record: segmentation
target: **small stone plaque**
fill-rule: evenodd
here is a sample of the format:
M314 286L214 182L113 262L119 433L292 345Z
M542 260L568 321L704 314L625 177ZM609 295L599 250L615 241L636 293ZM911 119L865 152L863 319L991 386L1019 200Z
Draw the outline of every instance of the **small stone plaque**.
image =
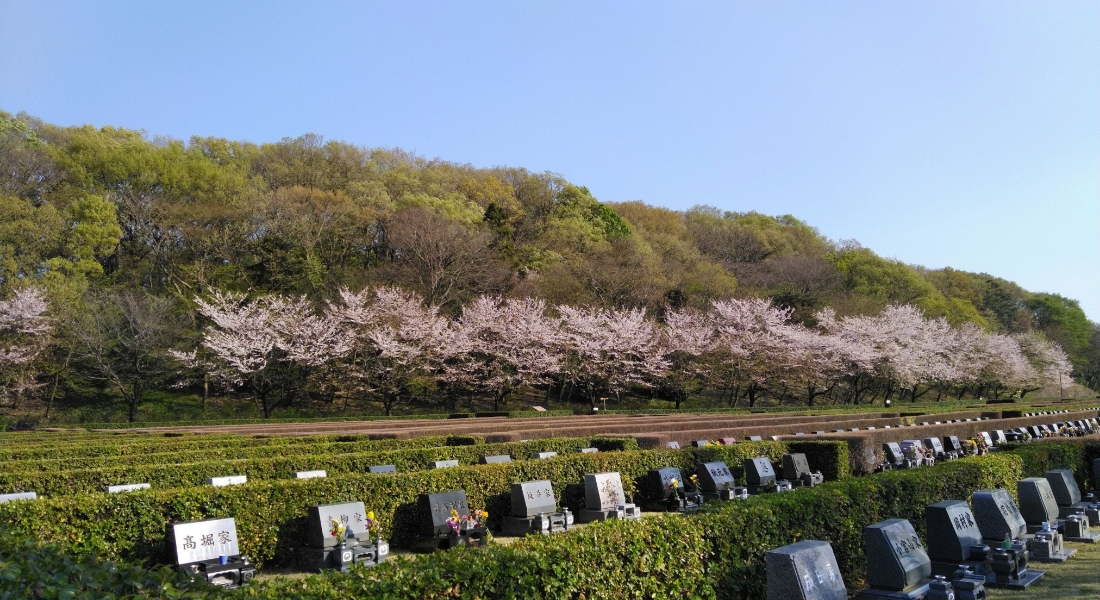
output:
M892 464L896 464L902 462L905 458L904 454L900 446L897 442L889 442L882 445L886 457L886 461Z
M451 515L451 510L456 510L460 516L470 514L464 489L444 492L418 495L417 503L419 531L421 536L426 537L449 534L451 530L447 523Z
M891 519L864 528L865 550L868 561L867 581L872 588L896 591L900 591L915 587L931 575L931 562L920 539L909 521L902 519Z
M333 547L339 543L336 537L332 535L331 520L335 519L347 528L348 538L361 534L367 533L368 527L366 522L367 512L362 501L312 506L308 508L308 515L306 537L307 544L313 547Z
M1026 533L1026 522L1008 492L1002 489L988 489L975 492L972 497L973 514L977 521L983 539L998 543L1002 541L1006 534L1012 539L1018 538Z
M680 447L679 443L675 441L671 441L666 444L666 448L678 450L680 449Z
M722 437L724 438L719 438L719 442L724 445L731 445L735 443L736 442L736 438L730 437Z
M749 436L749 438L748 438L750 442L756 442L763 441L763 438L760 436Z
M33 500L37 499L37 493L32 491L30 492L22 492L16 493L0 494L0 503L4 503L17 500Z
M767 600L847 600L847 592L834 554L828 542L813 540L805 540L768 551L766 555L767 593Z
M376 465L368 467L368 472L376 474L395 473L397 472L395 465Z
M967 503L961 500L945 500L926 507L925 515L928 544L927 551L932 560L947 562L961 562L970 560L972 546L983 546L982 538L975 519Z
M769 459L761 457L750 459L745 459L743 463L746 473L746 480L749 485L765 485L776 480L776 473Z
M1051 488L1056 501L1059 506L1071 506L1080 502L1082 497L1080 490L1071 471L1067 469L1056 469L1045 472L1044 476L1047 480Z
M690 443L694 447L703 447L707 445L709 441L704 439L702 440L695 440Z
M511 483L511 513L513 517L533 517L543 513L551 514L557 512L557 504L551 482L547 480Z
M240 555L234 518L223 518L172 524L169 528L170 545L174 547L177 565L182 566L197 562L218 559L220 555L231 556Z
M432 469L440 469L458 467L460 462L457 460L441 460L429 462L429 467Z
M697 473L700 490L706 492L715 492L726 489L733 489L736 485L733 477L725 462L719 461L699 464L697 468Z
M579 451L580 453L584 453L588 454L593 453L597 453L599 452L598 448L592 447L588 447L586 448L580 448Z
M512 461L510 455L494 455L490 456L483 456L478 460L482 464L490 464L511 463Z
M538 452L534 453L534 458L541 459L546 459L558 456L557 455L557 452L549 451L551 452Z
M624 492L620 474L616 472L605 472L585 475L585 491L586 509L594 511L607 511L626 503L626 497Z
M135 484L128 484L107 486L106 489L107 493L118 493L148 489L150 489L150 484L146 483L139 483Z
M1058 506L1049 483L1045 478L1032 477L1020 480L1017 484L1020 511L1027 523L1033 525L1057 520L1059 513Z
M296 479L326 478L327 474L325 470L315 470L309 471L295 472L294 477Z
M207 478L207 483L212 486L221 487L233 485L238 485L247 483L247 476L243 475L233 476Z

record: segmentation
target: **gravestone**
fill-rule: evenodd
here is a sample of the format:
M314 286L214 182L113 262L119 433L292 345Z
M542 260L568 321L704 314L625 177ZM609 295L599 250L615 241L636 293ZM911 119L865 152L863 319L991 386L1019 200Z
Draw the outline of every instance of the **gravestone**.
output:
M467 501L465 490L453 490L445 492L426 494L419 494L417 500L419 541L416 545L419 550L429 551L437 549L447 549L462 546L482 546L487 544L489 540L488 529L477 519L467 520L472 516ZM457 512L459 522L451 522L453 511Z
M440 469L458 467L460 462L457 460L438 460L429 462L429 468L434 469Z
M813 486L823 482L823 475L819 472L811 472L805 453L791 453L783 455L783 477L792 483L805 487Z
M579 519L581 523L611 519L636 519L641 518L641 510L632 503L628 503L624 490L620 474L616 472L606 472L585 475L585 508L580 511Z
M679 450L680 446L678 442L676 441L671 441L666 444L666 448Z
M702 447L706 446L709 442L709 440L708 440L702 439L704 440L695 440L690 443L694 447Z
M991 434L991 438L995 445L999 445L1007 443L1007 439L1003 430L994 430Z
M558 456L557 452L551 451L545 452L536 452L533 454L533 458L540 459L546 459Z
M1027 570L1027 558L1022 546L1002 553L1001 575L993 567L993 549L983 541L974 516L966 502L961 500L946 500L926 507L925 515L928 544L927 552L931 560L933 574L953 579L958 577L974 575L975 581L961 584L962 597L976 598L984 596L984 586L1025 589L1044 575L1042 571ZM958 573L961 568L965 573Z
M926 448L931 448L937 459L941 459L946 458L945 450L939 438L937 437L924 438L923 443Z
M749 436L749 441L752 442L756 442L763 441L763 438L760 436Z
M957 436L945 436L943 440L944 448L946 452L955 452L957 456L961 456L963 454L964 450L961 442Z
M368 467L368 472L376 474L397 473L395 465L375 465Z
M573 526L573 516L568 509L558 512L556 499L551 482L547 480L540 480L511 484L511 515L504 517L502 522L503 534L509 536L523 536L531 534L547 534L566 531Z
M1045 478L1032 477L1019 480L1017 484L1017 489L1019 501L1019 508L1028 526L1028 532L1033 533L1039 530L1044 522L1057 522L1058 516L1058 507L1049 483Z
M897 442L889 442L883 444L883 449L887 464L894 468L906 468L913 466L910 461L905 455L900 446Z
M0 503L4 503L19 500L34 500L38 498L36 492L31 491L29 492L23 492L0 494Z
M979 432L980 436L987 447L993 447L993 440L991 436L988 432Z
M859 593L857 599L871 598L924 599L928 592L928 579L931 574L931 563L922 543L909 521L901 519L891 519L864 528L865 552L868 558L867 581L870 588Z
M178 570L193 579L202 578L212 585L232 589L248 583L254 577L256 570L247 557L240 555L235 522L233 518L224 518L171 524L168 533L168 545L173 548Z
M479 460L479 464L491 464L512 463L510 455L492 455L490 456L482 456Z
M675 512L693 512L699 509L702 503L702 498L697 490L689 490L680 469L676 467L665 467L658 469L649 469L646 482L649 500L643 508L647 510Z
M379 536L376 540L371 541L371 530L374 524L362 502L343 503L311 506L308 510L306 533L306 544L298 549L298 567L306 571L320 571L328 569L348 571L353 563L367 566L373 566L384 562L389 553L389 544ZM336 522L345 528L343 542L339 538L340 532L334 529Z
M207 484L217 487L221 487L233 485L238 485L247 483L247 476L243 475L238 475L236 476L215 477L207 479Z
M758 457L751 459L744 459L743 464L746 474L746 484L750 494L770 493L780 491L791 491L791 485L789 481L777 479L776 473L770 460L764 457Z
M295 472L294 477L296 479L326 478L327 474L325 470L315 470L311 471L307 471Z
M1002 489L988 489L975 492L972 497L973 512L983 539L989 542L991 546L1000 546L1006 535L1012 540L1017 540L1026 534L1026 522L1008 492Z
M1089 503L1082 502L1082 495L1072 472L1067 469L1055 469L1046 472L1044 476L1050 485L1059 509L1059 518L1065 518L1080 511L1088 510Z
M804 540L793 544L770 550L766 554L767 600L847 600L847 593L840 570L830 544L824 541Z
M106 493L118 493L150 489L150 484L146 483L138 483L136 484L112 485L106 487Z
M736 486L734 477L725 463L721 461L702 463L698 465L696 473L700 490L705 500L729 500L740 496L747 495L747 488Z
M594 447L587 447L585 448L580 448L579 451L581 453L598 453L598 449Z

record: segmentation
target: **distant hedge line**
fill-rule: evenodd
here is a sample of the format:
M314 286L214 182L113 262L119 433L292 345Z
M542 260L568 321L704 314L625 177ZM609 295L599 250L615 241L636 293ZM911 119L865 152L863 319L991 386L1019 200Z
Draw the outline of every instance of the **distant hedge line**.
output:
M1022 444L1006 444L999 447L1000 451L1020 456L1025 477L1041 477L1047 471L1053 469L1069 469L1073 471L1075 479L1083 494L1091 490L1097 489L1098 482L1094 479L1091 465L1094 459L1100 458L1100 441L1069 438L1054 438L1055 441L1045 441Z
M741 460L763 455L777 463L790 447L781 442L756 442L694 449L606 452L595 454L566 454L550 459L384 475L364 474L332 476L324 479L255 481L243 485L220 488L209 486L112 494L86 494L0 504L0 522L7 522L17 534L58 543L79 553L94 552L104 557L164 561L164 537L168 523L218 517L236 517L242 551L261 562L279 565L292 563L294 550L303 542L306 508L316 504L360 500L378 515L380 526L396 547L409 544L416 527L415 499L421 493L465 488L471 507L485 507L490 513L490 524L495 527L510 509L510 483L548 478L553 483L561 504L579 510L583 505L583 476L589 472L618 471L623 475L625 491L634 495L650 469L673 465L692 472L696 463L722 459L742 478ZM822 465L825 460L836 460L845 453L842 442L803 442L798 448L807 452L812 468L848 475L843 465Z
M998 487L1012 489L1022 474L1022 457L1006 453L952 461L929 468L887 472L862 478L827 483L814 488L713 505L693 516L666 515L634 521L608 521L556 536L536 536L482 549L460 549L413 558L397 556L377 568L354 568L350 574L329 573L292 580L279 577L232 592L181 590L170 582L144 586L142 598L203 598L207 597L322 600L351 597L405 599L464 597L469 598L571 598L604 599L687 597L709 599L757 599L766 596L765 551L804 539L830 540L849 591L859 590L866 576L862 529L887 518L908 518L923 536L925 506L944 499L968 499L975 490ZM279 516L298 511L287 502L261 513L243 513L260 507L236 491L221 491L217 498L181 497L173 501L150 494L128 496L122 504L85 506L83 514L74 507L89 499L42 503L26 502L1 507L6 518L17 517L18 537L51 532L64 537L56 548L30 543L14 554L7 549L13 536L1 536L0 595L17 597L60 581L76 582L73 597L92 598L98 589L79 588L84 581L123 588L132 581L159 583L170 578L164 570L148 576L129 564L82 564L79 569L41 568L67 558L66 550L83 554L97 547L107 555L122 553L123 536L101 539L109 530L132 523L127 554L134 558L154 558L164 536L155 507L168 505L194 519L206 516L197 504L203 500L217 500L213 513L237 516L242 550L253 554L275 547L275 557L284 557L289 550L285 538L300 535L301 519L292 515L280 521ZM269 486L252 490L266 498L278 497L278 492L328 496L317 501L354 498L361 489L358 481L339 487L328 481ZM501 476L538 476L513 465L491 465L444 471L449 478L467 470L464 480L499 481ZM529 463L564 474L575 467L608 468L630 453L572 456L565 460L585 465ZM126 514L87 534L89 514L110 515L113 508ZM45 521L77 515L82 518L61 527L25 527L26 520ZM395 543L403 531L399 525L390 537ZM264 518L273 523L266 528L253 523ZM135 536L138 530L148 531L148 539ZM458 481L438 481L444 488ZM478 507L484 496L470 499ZM18 578L5 575L17 569ZM706 450L734 450L737 446Z
M394 464L401 473L428 469L430 461L445 460L459 460L460 464L476 464L481 456L508 454L519 460L528 459L535 452L555 451L561 453L575 452L582 447L597 447L604 451L637 450L637 442L632 438L559 438L521 442L365 451L349 453L314 453L278 455L271 457L221 459L190 463L176 461L170 453L159 463L130 462L129 458L107 457L111 462L110 466L95 468L46 472L36 471L0 471L0 493L31 491L51 497L84 493L103 492L107 485L135 483L147 483L158 489L205 486L207 478L234 475L245 475L252 480L291 479L296 471L326 470L329 477L366 473L371 465Z

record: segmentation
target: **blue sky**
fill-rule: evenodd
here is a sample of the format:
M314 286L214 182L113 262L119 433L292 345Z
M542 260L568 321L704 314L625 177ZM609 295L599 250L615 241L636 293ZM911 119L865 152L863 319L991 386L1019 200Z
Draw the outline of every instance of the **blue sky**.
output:
M194 133L263 142L309 132L368 146L397 146L422 155L482 166L512 165L560 173L606 201L636 200L679 209L705 203L731 210L796 215L833 239L855 239L884 256L933 268L947 266L1002 276L1034 291L1054 292L1079 300L1092 321L1100 321L1100 2L740 2L673 4L593 2L67 2L0 0L0 109L27 112L58 124L116 125L186 139Z

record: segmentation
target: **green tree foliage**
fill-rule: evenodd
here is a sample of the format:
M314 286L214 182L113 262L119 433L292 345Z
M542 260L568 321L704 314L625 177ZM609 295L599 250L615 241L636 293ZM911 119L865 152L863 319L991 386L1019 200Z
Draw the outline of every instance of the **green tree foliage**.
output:
M186 141L151 137L140 131L109 127L58 127L26 115L0 114L0 296L33 281L48 289L52 305L74 315L88 314L86 299L102 292L139 292L154 298L169 298L196 329L203 324L190 313L190 299L216 289L253 294L304 294L317 304L332 299L339 288L396 284L416 291L452 316L475 294L534 295L553 303L642 308L657 315L670 306L705 309L714 298L763 296L792 311L795 320L812 325L816 311L832 306L840 316L875 313L892 303L912 303L954 325L969 323L1004 334L1037 331L1064 346L1083 375L1095 352L1094 329L1074 301L1047 294L1034 294L997 277L949 269L929 270L882 257L853 243L835 243L793 216L729 211L701 205L679 212L635 202L602 203L587 189L553 173L506 167L481 168L413 155L400 149L366 148L309 134L262 145L203 136ZM77 398L104 387L90 384L70 345L49 350L59 364L43 368L55 378L39 395Z

